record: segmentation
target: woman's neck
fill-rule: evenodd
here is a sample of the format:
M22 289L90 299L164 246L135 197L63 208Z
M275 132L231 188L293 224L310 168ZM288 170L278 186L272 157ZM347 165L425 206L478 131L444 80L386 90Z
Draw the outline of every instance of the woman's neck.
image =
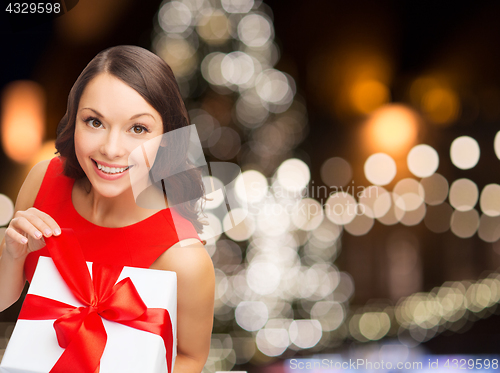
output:
M81 181L80 188L85 191L80 195L83 197L83 203L79 204L81 210L80 214L93 223L100 226L107 227L121 227L134 224L145 219L161 210L162 208L159 204L148 206L152 208L145 208L140 206L136 203L132 189L130 188L116 197L104 197L95 190L87 179Z

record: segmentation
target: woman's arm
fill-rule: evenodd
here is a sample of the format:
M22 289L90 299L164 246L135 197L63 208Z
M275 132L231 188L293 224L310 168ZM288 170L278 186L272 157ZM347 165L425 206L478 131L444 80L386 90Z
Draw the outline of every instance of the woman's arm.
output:
M46 160L39 163L33 167L23 184L19 192L15 207L15 214L6 231L5 236L0 245L0 312L4 310L14 303L20 296L25 285L24 268L25 258L29 252L37 250L46 245L42 237L37 238L35 234L38 230L48 237L53 233L45 234L44 230L48 228L52 230L58 228L57 223L46 214L32 207L50 161ZM26 244L21 241L27 236L28 240Z
M182 247L178 244L171 247L160 256L150 268L177 272L177 355L174 367L173 373L200 373L205 365L209 353L213 321L215 278L213 263L208 253L202 244L198 241L187 246Z

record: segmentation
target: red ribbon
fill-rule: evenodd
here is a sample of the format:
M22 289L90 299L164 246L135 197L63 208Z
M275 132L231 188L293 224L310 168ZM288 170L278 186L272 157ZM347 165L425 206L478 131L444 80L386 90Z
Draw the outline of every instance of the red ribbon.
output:
M75 297L85 306L77 307L51 299L31 294L27 294L18 319L37 320L45 320L56 319L54 325L59 345L65 350L49 373L94 373L99 371L100 360L106 344L107 336L101 317L137 329L161 336L165 344L168 372L171 372L173 340L171 319L167 310L159 308L147 308L137 291L132 281L128 277L116 283L124 266L112 266L93 263L91 279L80 245L71 229L63 229L61 236L45 238L48 250L58 270Z

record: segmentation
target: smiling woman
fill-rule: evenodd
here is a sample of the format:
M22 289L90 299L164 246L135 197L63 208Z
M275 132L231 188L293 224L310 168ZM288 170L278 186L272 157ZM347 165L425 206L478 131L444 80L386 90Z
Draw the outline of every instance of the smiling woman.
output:
M189 125L189 118L172 71L162 59L148 51L135 46L117 46L99 53L87 66L75 82L68 99L68 108L58 127L56 145L60 156L37 164L32 170L20 190L15 209L15 216L6 231L0 250L0 310L4 310L19 298L26 280L31 281L38 258L51 255L45 246L44 237L61 235L61 228L72 228L83 250L85 259L90 262L174 271L177 275L177 355L173 373L201 372L208 356L212 326L215 282L213 264L198 235L202 230L202 223L198 220L200 201L205 193L200 173L193 167L188 158L189 136L165 136ZM139 166L130 155L137 148L142 148L150 164L150 175L176 175L160 182L151 179L152 191L165 201L164 207L144 208L135 201L129 170ZM169 194L168 201L182 200L187 202L169 209L165 193L166 189Z

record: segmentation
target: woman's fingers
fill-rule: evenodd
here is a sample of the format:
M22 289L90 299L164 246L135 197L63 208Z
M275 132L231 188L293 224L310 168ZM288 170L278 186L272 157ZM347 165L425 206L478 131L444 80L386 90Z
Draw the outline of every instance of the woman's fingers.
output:
M23 245L28 243L28 238L25 237L25 236L18 232L14 229L10 227L8 227L5 232L5 236L10 238L14 241Z
M12 219L11 224L14 229L19 232L20 231L35 239L41 239L43 235L42 232L47 226L43 222L43 225L38 221L31 216L29 221L27 217L22 216ZM35 221L36 225L30 220L36 220Z
M54 234L55 235L59 235L61 231L58 225L52 217L45 213L35 208L31 208L25 211L19 211L16 215L29 221L38 231L34 233L36 238L41 238L43 234L44 236L49 237Z
M57 236L61 234L61 230L59 226L55 220L49 215L41 211L37 210L39 213L41 218L50 228L53 234Z
M51 232L51 234L57 235L61 234L61 230L59 226L55 220L49 215L48 214L37 209L32 207L25 211L32 213L33 213L43 221L49 228Z

